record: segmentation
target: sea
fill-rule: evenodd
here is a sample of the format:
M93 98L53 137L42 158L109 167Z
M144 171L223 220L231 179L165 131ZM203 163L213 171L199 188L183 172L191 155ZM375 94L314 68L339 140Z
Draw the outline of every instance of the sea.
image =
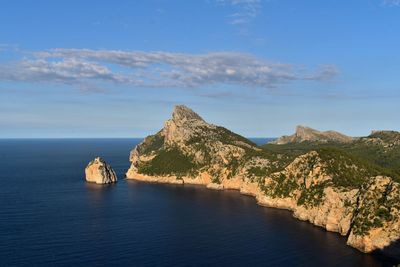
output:
M379 254L368 255L346 245L346 238L294 218L289 211L258 206L253 197L245 196L234 190L222 191L209 190L202 186L157 184L125 180L124 175L129 166L129 151L143 139L0 139L0 266L308 266L392 266L396 263L391 259ZM119 179L118 183L111 185L98 185L85 183L84 170L88 162L97 156L101 156L112 165ZM267 139L252 139L258 143L264 143Z

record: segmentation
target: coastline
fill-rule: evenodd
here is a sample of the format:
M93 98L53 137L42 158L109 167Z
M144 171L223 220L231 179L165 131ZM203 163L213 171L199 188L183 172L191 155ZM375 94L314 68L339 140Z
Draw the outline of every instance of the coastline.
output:
M320 205L312 207L306 207L298 204L294 198L289 197L283 198L267 196L260 188L258 184L254 182L250 182L246 177L236 176L229 179L222 179L221 184L212 183L210 175L205 172L193 178L183 176L178 179L176 176L150 176L137 173L135 168L130 168L126 174L126 179L151 183L187 185L200 185L212 190L238 190L240 194L250 196L255 198L257 205L265 207L281 209L290 211L293 217L301 221L306 221L316 226L323 228L327 231L337 233L346 238L346 245L354 248L363 253L370 253L385 250L390 247L395 239L390 232L383 231L379 229L372 230L369 235L363 236L354 235L352 221L355 215L356 207L346 207L345 203L346 199L355 197L359 193L357 189L345 192L341 192L329 187L324 189L325 197L325 201Z
M151 176L140 174L129 169L126 175L126 179L150 183L169 184L173 184L182 185L186 184L191 185L200 185L211 190L232 190L239 191L240 194L253 197L255 198L257 205L264 207L281 209L290 211L293 217L301 221L306 221L316 226L323 228L327 231L337 233L343 236L349 235L350 229L350 217L348 221L348 227L343 227L340 220L338 221L331 217L327 216L326 220L318 220L317 212L313 209L306 209L300 206L290 197L284 198L272 198L265 195L260 189L257 183L251 182L244 182L241 177L235 177L228 180L224 179L220 184L212 183L207 173L203 173L195 178L185 177L185 176L178 179L176 176ZM365 251L348 243L348 245L355 248L364 253L372 251Z

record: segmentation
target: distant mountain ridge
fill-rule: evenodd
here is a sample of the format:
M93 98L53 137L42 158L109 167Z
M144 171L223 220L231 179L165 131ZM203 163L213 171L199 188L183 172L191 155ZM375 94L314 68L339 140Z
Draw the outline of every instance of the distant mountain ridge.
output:
M350 137L335 131L329 130L331 131L319 131L309 127L298 125L294 134L289 136L283 136L271 142L273 144L278 144L299 143L308 141L311 142L336 142L345 143L354 141L357 138Z

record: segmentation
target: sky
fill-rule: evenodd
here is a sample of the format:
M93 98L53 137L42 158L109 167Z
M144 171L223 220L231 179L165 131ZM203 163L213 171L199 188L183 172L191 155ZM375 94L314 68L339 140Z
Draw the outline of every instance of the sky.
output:
M0 9L0 138L143 137L157 132L170 117L174 106L180 104L188 105L208 122L223 126L246 137L276 137L293 133L296 125L306 125L319 130L336 130L352 136L368 135L371 130L400 130L400 0L303 0L205 0L81 1L76 0L60 1L16 1L2 1Z

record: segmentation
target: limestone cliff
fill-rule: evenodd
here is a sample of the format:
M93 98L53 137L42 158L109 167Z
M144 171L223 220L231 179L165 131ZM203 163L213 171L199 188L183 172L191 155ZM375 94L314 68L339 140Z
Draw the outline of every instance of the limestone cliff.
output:
M260 205L292 210L295 217L349 237L348 244L364 252L381 249L400 238L400 220L398 212L400 202L399 183L388 176L379 176L381 169L340 150L323 148L300 153L284 152L259 147L243 137L224 128L207 123L201 117L185 106L177 106L170 120L166 121L164 127L156 134L148 137L132 150L130 158L131 166L126 174L127 178L153 182L202 184L212 189L238 189L241 193L255 196Z
M389 246L394 241L400 238L400 190L399 183L393 182L391 178L379 176L373 178L368 183L364 184L358 196L358 204L354 214L353 225L347 243L352 246L356 247L365 252L369 252Z
M86 181L98 184L106 184L113 183L117 182L117 177L114 171L109 164L106 163L102 158L98 157L95 158L95 159L90 162L89 163L85 169Z
M335 131L326 131L322 132L311 128L299 125L297 126L294 134L289 136L283 136L271 142L273 144L278 144L299 143L308 141L311 142L341 142L345 143L350 142L354 140L354 138L347 136Z

